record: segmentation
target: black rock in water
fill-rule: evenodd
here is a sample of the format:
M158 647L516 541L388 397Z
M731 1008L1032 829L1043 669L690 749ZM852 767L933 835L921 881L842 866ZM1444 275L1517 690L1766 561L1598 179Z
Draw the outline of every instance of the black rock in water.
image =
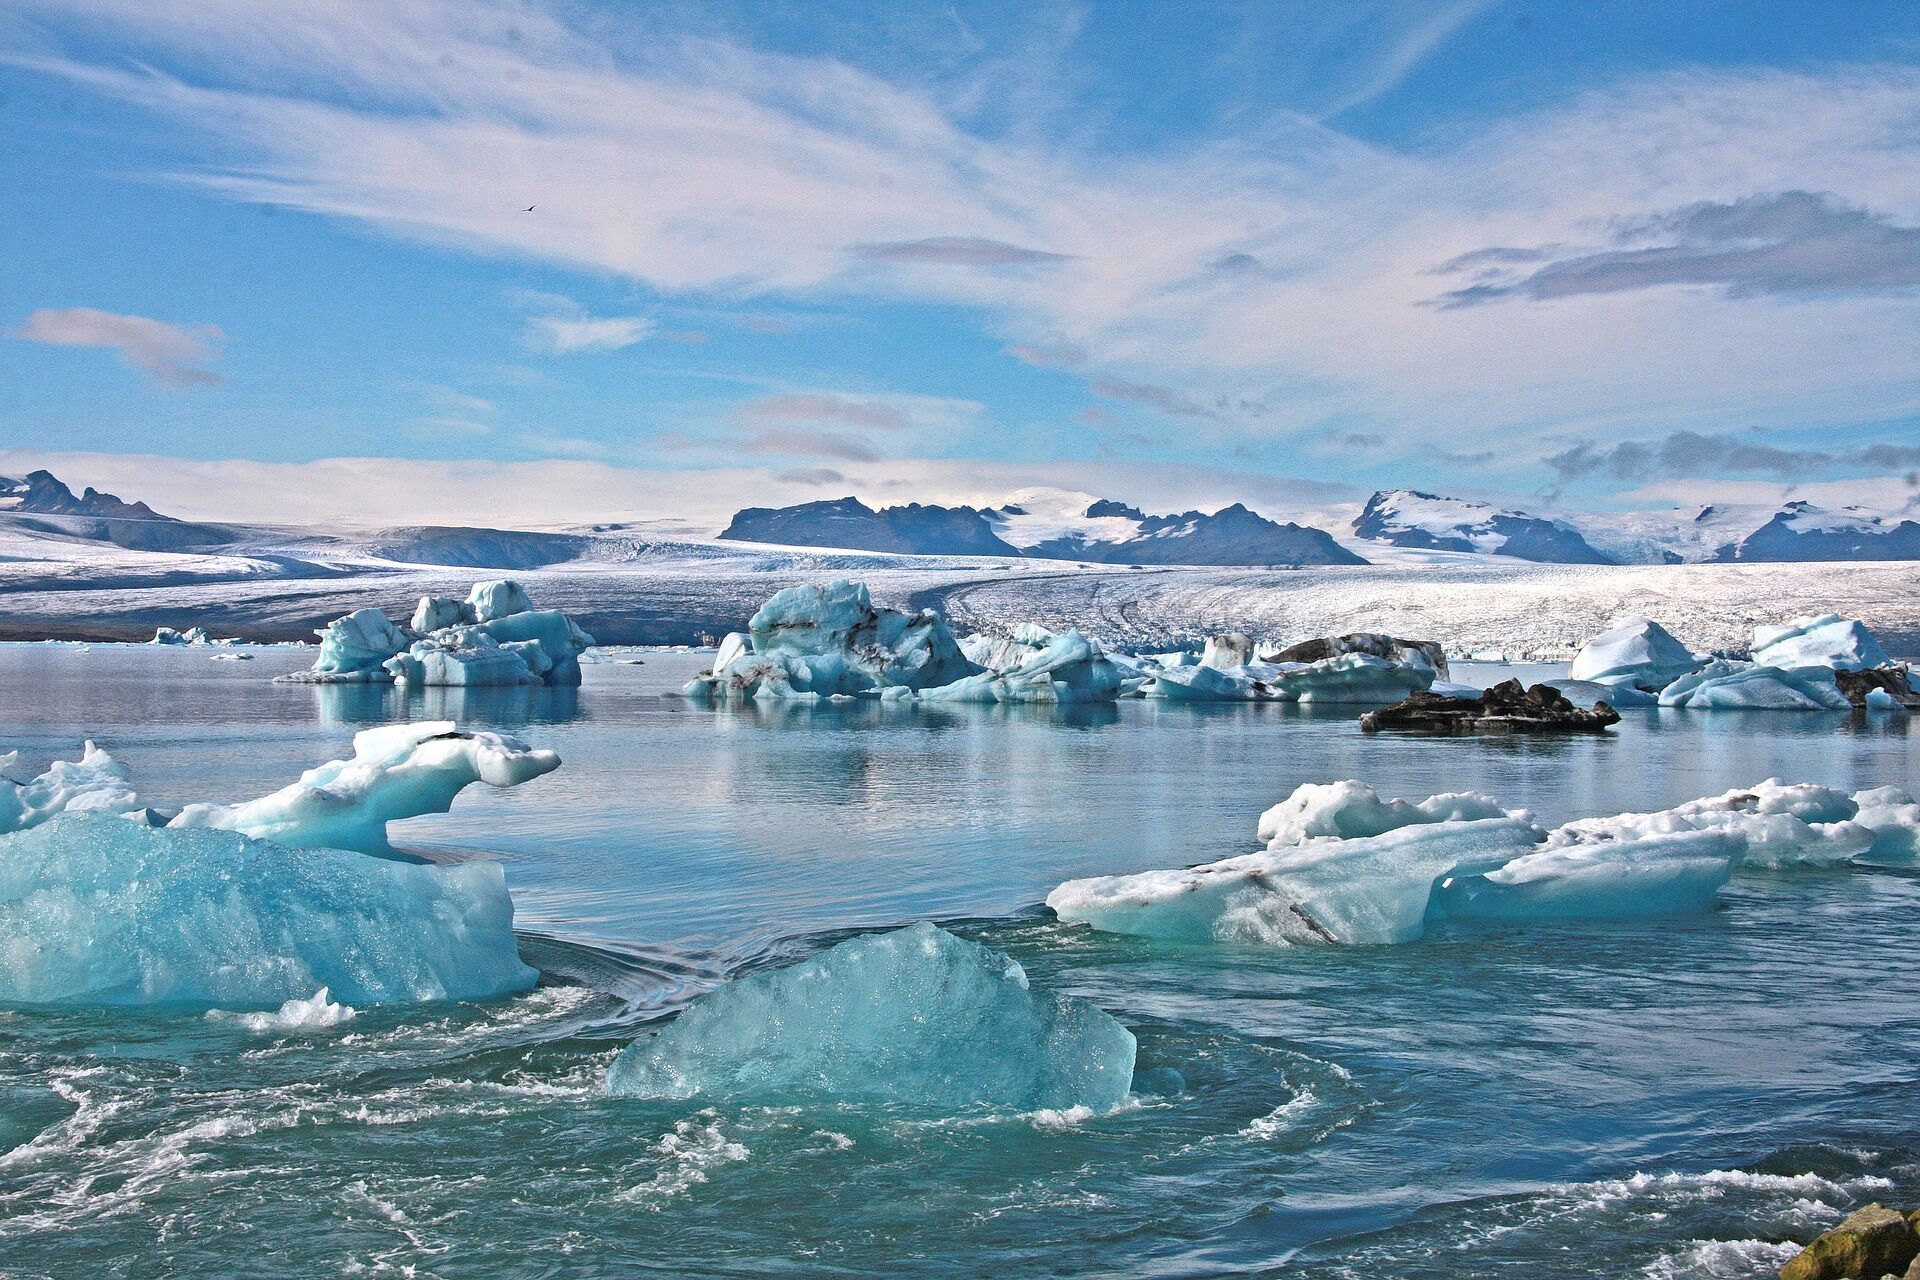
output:
M1879 667L1856 671L1835 670L1834 678L1841 691L1855 708L1866 708L1868 694L1875 689L1883 690L1900 706L1911 711L1920 710L1920 693L1915 692L1910 669L1906 664L1892 663Z
M1578 707L1552 686L1540 683L1525 689L1518 680L1509 680L1488 689L1478 697L1460 697L1421 691L1397 704L1364 715L1359 719L1363 731L1406 730L1443 734L1569 732L1602 732L1621 718L1604 700L1588 708Z

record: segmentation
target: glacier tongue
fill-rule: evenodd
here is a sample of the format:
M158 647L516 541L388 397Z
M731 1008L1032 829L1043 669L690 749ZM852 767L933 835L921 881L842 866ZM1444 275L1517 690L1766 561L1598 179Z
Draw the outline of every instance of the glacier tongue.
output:
M409 863L338 850L292 850L229 831L161 829L111 817L66 816L0 839L0 1002L19 1004L181 1004L271 1008L310 997L322 987L349 1004L486 998L530 988L538 975L520 960L512 930L512 906L499 864L481 861L447 866Z
M1131 1088L1135 1037L1110 1015L1081 999L1030 991L1024 972L1010 958L924 922L898 931L853 938L795 966L742 977L699 1001L660 1031L627 1047L609 1070L605 1087L614 1095L674 1099L707 1098L774 1100L831 1099L944 1109L981 1105L1025 1111L1083 1106L1101 1112L1120 1106Z

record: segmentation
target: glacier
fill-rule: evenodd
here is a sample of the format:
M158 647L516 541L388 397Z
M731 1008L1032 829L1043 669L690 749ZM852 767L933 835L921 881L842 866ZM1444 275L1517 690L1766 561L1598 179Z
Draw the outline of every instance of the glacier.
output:
M1766 870L1863 864L1911 865L1920 860L1920 806L1904 789L1885 787L1856 792L1773 780L1658 811L1581 819L1550 829L1477 793L1447 793L1416 802L1388 800L1360 781L1305 785L1261 816L1258 831L1266 849L1194 867L1068 881L1045 899L1060 919L1108 931L1186 942L1387 944L1412 941L1435 919L1545 920L1682 913L1710 908L1720 888L1742 867Z
M374 728L355 734L353 758L328 762L303 773L299 780L269 795L238 804L190 804L166 824L173 828L215 828L231 830L289 847L330 847L380 853L389 851L386 823L404 818L448 811L457 793L475 781L502 788L518 785L553 771L562 762L552 750L531 748L510 736L487 732L463 732L451 721L427 721Z
M536 609L524 588L511 579L475 583L466 600L428 595L421 597L407 627L400 627L378 609L362 608L334 620L318 632L321 652L310 670L279 678L308 683L392 681L402 685L424 686L578 685L581 678L579 658L595 641L561 611Z
M159 1004L274 1009L324 988L349 1005L483 999L530 988L538 975L519 958L512 930L512 905L499 864L479 861L442 866L329 849L295 850L227 830L157 828L116 818L73 813L0 838L0 1003L83 1005Z
M1135 1037L1111 1015L1076 997L1031 991L1023 969L1007 956L922 921L904 929L852 938L794 966L744 976L699 1000L657 1033L628 1045L609 1069L604 1086L610 1094L637 1098L754 1100L791 1103L811 1098L949 1110L980 1105L1023 1111L1083 1107L1104 1113L1127 1099L1136 1055Z

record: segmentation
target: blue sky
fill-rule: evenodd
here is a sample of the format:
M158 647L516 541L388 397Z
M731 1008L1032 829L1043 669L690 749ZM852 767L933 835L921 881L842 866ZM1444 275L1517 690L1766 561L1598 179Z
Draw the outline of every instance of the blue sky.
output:
M1920 469L1920 12L1907 4L1785 4L707 5L15 0L0 17L0 144L11 202L0 253L0 467L36 462L197 515L453 519L486 492L510 520L718 515L741 505L833 496L987 502L1029 482L1068 485L1164 508L1244 499L1277 513L1396 484L1570 506L1626 507L1794 495L1902 506Z

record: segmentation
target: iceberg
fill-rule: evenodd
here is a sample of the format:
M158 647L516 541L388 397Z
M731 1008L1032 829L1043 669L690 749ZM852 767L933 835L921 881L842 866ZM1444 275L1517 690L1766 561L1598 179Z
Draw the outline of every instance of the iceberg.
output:
M1109 1014L1072 996L1033 992L1021 967L1007 956L923 922L897 931L854 938L795 966L742 977L698 1001L658 1032L625 1048L608 1071L605 1088L613 1095L658 1099L750 1099L785 1102L818 1099L950 1109L980 1105L1024 1111L1081 1107L1108 1112L1125 1102L1137 1052L1134 1036Z
M535 609L525 590L513 580L476 583L465 601L439 596L422 596L405 630L375 608L361 609L335 620L319 632L322 650L312 669L279 678L308 684L389 680L402 685L448 686L577 685L582 677L578 657L593 645L593 639L561 612Z
M1754 665L1717 658L1696 672L1679 677L1659 693L1660 706L1690 709L1803 710L1851 710L1853 705L1839 688L1832 668L1817 666L1790 668Z
M1211 636L1207 641L1200 659L1201 666L1223 671L1247 666L1252 659L1254 643L1251 637L1243 633L1236 632Z
M1042 625L1028 622L1017 625L1009 636L997 636L985 633L975 633L960 641L961 651L967 659L980 667L992 670L1016 666L1053 641L1057 634Z
M727 650L728 659L688 684L683 692L689 697L729 699L817 699L857 695L897 686L917 690L948 684L978 670L961 651L945 621L931 610L912 615L873 606L866 585L840 580L825 585L788 588L776 593L748 621L748 653L735 644Z
M362 608L336 619L315 633L320 637L320 652L309 674L320 682L385 680L383 664L406 647L409 638L383 613L374 608Z
M18 765L18 752L0 753L0 834L27 829L65 812L122 815L134 814L141 807L126 768L89 740L79 761L56 761L44 772L26 783L15 782L4 775Z
M204 646L219 643L201 626L192 626L184 632L171 627L161 626L156 629L155 635L148 643L152 645L167 646Z
M1142 692L1144 696L1175 701L1247 701L1271 698L1270 691L1243 668L1227 669L1204 665L1188 665L1178 667L1154 669Z
M390 851L385 824L408 817L448 811L458 792L475 781L510 788L550 772L561 764L556 752L532 748L509 736L486 732L461 732L452 721L430 721L369 729L356 734L352 759L331 761L305 772L298 781L266 796L238 804L195 804L187 806L167 824L171 828L220 828L295 848L329 847L379 853Z
M1478 793L1450 793L1415 802L1386 799L1359 781L1304 785L1260 817L1258 832L1267 849L1194 867L1068 881L1045 900L1060 919L1104 930L1184 942L1239 942L1266 945L1399 943L1417 939L1434 919L1536 920L1627 917L1706 910L1741 867L1774 870L1862 863L1908 865L1920 862L1920 805L1902 788L1885 787L1856 792L1773 780L1655 812L1618 814L1572 821L1550 830Z
M981 672L919 693L922 700L930 702L1069 703L1112 701L1126 691L1128 672L1106 656L1102 648L1075 629L1057 635L1011 668Z
M1436 669L1418 655L1401 659L1385 658L1362 652L1349 652L1306 664L1284 663L1250 667L1245 669L1266 685L1277 700L1305 703L1365 704L1398 702L1413 693L1431 688L1437 676Z
M1572 703L1579 706L1591 706L1603 700L1616 709L1658 706L1658 695L1647 691L1629 682L1607 683L1567 678L1559 678L1540 682L1557 690Z
M538 975L519 958L512 930L512 905L498 863L416 864L340 850L293 850L232 831L156 828L112 817L70 815L0 838L0 1003L82 1005L175 1004L274 1009L323 989L348 1004L483 999L530 988Z
M1756 666L1787 668L1818 666L1838 670L1858 671L1890 665L1891 659L1865 624L1833 614L1800 617L1785 625L1756 627L1750 656Z
M1698 669L1703 663L1664 628L1644 616L1632 615L1617 619L1611 628L1583 645L1571 665L1568 678L1608 685L1626 685L1656 693L1673 681Z

